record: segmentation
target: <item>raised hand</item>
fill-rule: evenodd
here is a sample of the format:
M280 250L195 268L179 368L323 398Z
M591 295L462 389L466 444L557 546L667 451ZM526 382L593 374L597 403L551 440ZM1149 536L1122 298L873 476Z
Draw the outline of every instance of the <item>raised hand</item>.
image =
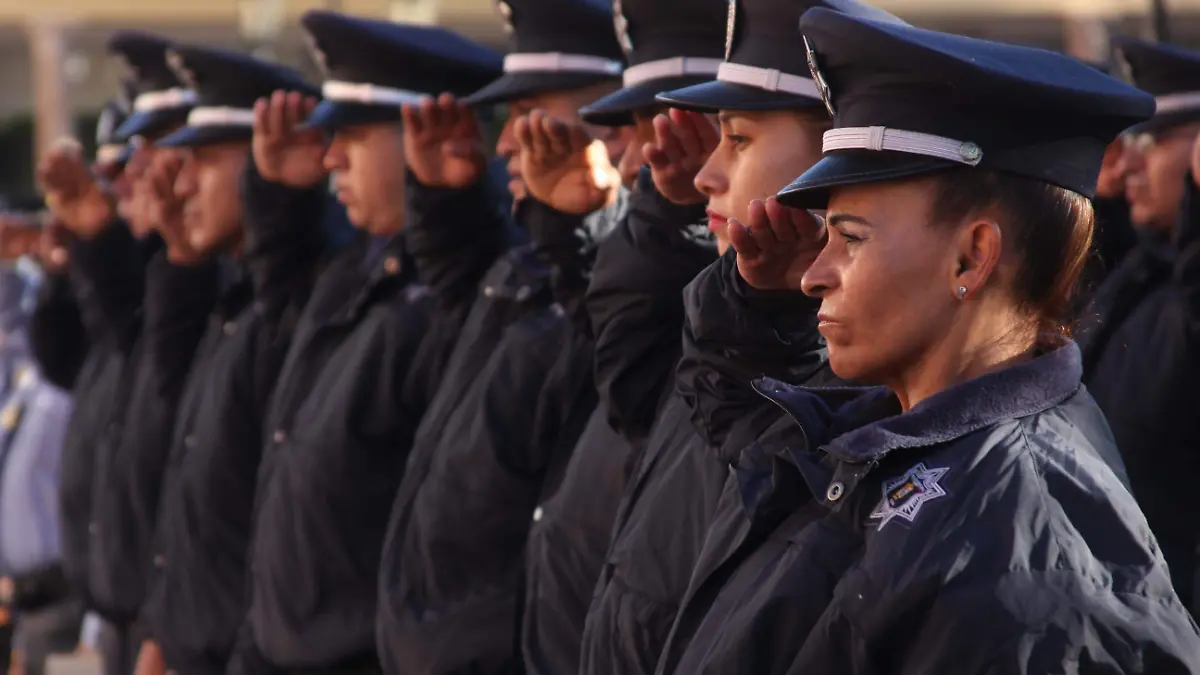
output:
M115 217L115 206L91 173L79 143L71 139L63 139L53 146L39 164L36 171L38 183L45 195L47 205L54 216L60 220L67 229L80 238L89 239L99 234Z
M740 275L752 287L763 290L787 290L800 291L803 276L824 247L827 235L823 219L807 211L785 207L772 197L766 201L756 200L750 203L747 224L743 224L734 218L728 221L728 235L732 246L737 253L737 264Z
M579 122L568 123L551 117L543 111L536 110L516 121L515 136L521 148L520 155L522 178L530 194L547 205L567 213L583 215L604 207L613 201L620 186L620 175L610 160L607 149L603 142L590 136Z
M252 152L257 170L265 180L295 188L309 188L324 180L327 174L323 164L327 143L322 129L301 127L303 123L317 106L317 100L297 92L276 91L270 97L259 99L254 108Z
M168 260L175 264L184 265L193 264L203 259L203 255L194 250L190 245L183 223L184 200L179 197L175 187L184 161L178 152L159 152L134 189L140 191L147 211L147 216L162 238L166 247Z
M706 115L672 108L667 114L659 114L654 118L655 141L644 145L643 154L649 164L655 184L660 194L671 202L682 205L698 204L706 201L707 197L694 186L695 178L720 141L720 133Z
M439 98L426 100L417 105L405 105L402 109L406 165L421 184L432 187L462 189L477 182L485 171L486 161L483 136L476 117L469 107L450 94L444 92Z

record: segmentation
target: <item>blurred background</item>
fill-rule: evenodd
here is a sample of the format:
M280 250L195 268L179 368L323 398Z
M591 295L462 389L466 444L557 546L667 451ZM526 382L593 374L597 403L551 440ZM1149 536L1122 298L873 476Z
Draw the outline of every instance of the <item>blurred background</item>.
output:
M137 28L161 33L178 40L248 49L295 66L317 78L295 19L307 9L322 8L401 21L437 23L502 49L505 41L493 0L0 0L0 194L19 198L32 193L31 167L38 152L61 135L75 135L87 144L93 135L96 113L116 89L119 67L104 55L104 42L115 28ZM1099 61L1107 61L1109 36L1115 33L1133 34L1193 46L1200 45L1200 0L873 0L874 4L895 13L917 25L996 40L1036 45Z

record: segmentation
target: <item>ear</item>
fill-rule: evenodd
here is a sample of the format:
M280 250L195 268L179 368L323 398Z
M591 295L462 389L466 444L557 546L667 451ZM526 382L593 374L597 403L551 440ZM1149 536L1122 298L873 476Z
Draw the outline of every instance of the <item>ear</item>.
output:
M993 219L976 217L959 227L955 237L956 258L951 274L951 292L957 299L964 300L971 297L984 287L995 271L1001 257L1003 245L1003 236L1000 226Z

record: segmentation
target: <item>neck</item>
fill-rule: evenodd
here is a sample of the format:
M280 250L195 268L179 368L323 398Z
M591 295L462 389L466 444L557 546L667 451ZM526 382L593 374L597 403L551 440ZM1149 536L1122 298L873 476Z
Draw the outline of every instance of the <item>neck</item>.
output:
M956 328L947 333L941 340L925 351L907 368L886 384L896 395L905 412L924 400L959 383L964 382L1032 358L1037 344L1036 330L1016 327L1022 324L1011 322L988 322L985 326Z

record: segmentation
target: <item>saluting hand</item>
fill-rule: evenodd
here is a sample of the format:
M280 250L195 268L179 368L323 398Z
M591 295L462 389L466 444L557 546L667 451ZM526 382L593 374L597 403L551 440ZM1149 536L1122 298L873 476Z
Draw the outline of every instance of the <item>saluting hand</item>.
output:
M324 164L327 143L323 130L316 128L306 128L301 126L318 104L317 100L297 92L276 91L270 97L259 99L254 108L252 152L259 175L270 182L301 189L311 187L324 180L327 174Z
M737 253L737 264L740 275L752 287L763 290L802 290L801 280L824 246L827 237L823 219L807 211L785 207L773 197L765 201L755 200L749 206L748 222L744 225L735 218L728 221L728 235L732 246Z
M661 195L675 204L686 205L704 203L708 198L695 187L694 180L701 169L720 141L719 131L706 115L672 108L667 114L659 114L654 118L655 141L644 145L643 154L649 164L656 187Z
M621 183L619 174L611 162L607 148L602 141L591 137L580 122L569 123L551 117L543 111L535 110L515 123L515 135L519 144L522 178L530 194L540 201L562 212L583 215L604 207L614 200Z
M184 200L179 197L176 188L176 183L183 168L183 159L178 152L164 151L158 153L140 181L135 186L135 191L140 190L148 211L147 215L156 231L160 234L165 244L168 260L177 265L194 264L203 258L190 245L183 222Z
M404 133L405 155L408 168L421 184L431 187L454 189L463 189L477 182L485 171L486 161L483 135L476 117L470 107L447 92L434 99L427 99L416 105L403 105L402 110Z
M52 213L74 234L84 239L90 239L99 234L115 217L115 209L113 203L90 172L79 143L72 139L64 139L55 143L38 165L36 173L39 185L45 194L47 204Z

